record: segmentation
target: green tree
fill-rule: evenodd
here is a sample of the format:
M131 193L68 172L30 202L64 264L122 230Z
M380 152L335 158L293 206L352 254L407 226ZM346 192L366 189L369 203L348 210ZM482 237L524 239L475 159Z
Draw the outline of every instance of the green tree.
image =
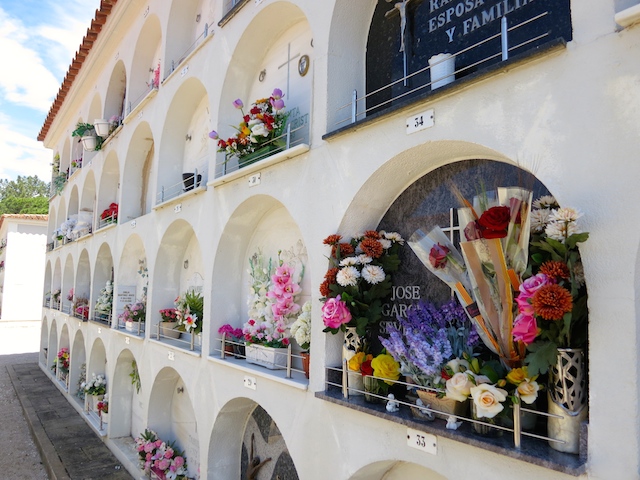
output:
M18 176L16 180L0 179L0 214L44 214L48 213L48 202L49 184L41 180L36 176Z

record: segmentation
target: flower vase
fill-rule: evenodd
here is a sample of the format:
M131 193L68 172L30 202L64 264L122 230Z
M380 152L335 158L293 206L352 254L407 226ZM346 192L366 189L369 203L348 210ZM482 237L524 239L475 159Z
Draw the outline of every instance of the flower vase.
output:
M272 143L258 149L251 153L238 158L238 167L239 169L249 165L265 158L271 155L277 151L283 149L283 147Z
M343 351L342 356L344 365L344 361L348 361L362 348L363 344L361 337L356 332L356 327L347 327L344 336ZM359 372L348 370L347 374L348 378L349 395L355 396L363 394L364 386L361 373Z
M565 442L563 443L550 441L549 445L554 449L562 452L578 454L580 449L580 431L581 423L587 420L588 413L587 400L587 384L584 351L580 349L562 349L558 348L556 364L550 369L548 392L548 413L561 417L548 417L548 437Z
M247 344L245 345L247 363L259 365L272 370L279 369L285 369L287 366L288 348L277 348L256 344Z
M447 420L449 416L465 417L467 415L469 402L468 401L460 402L450 398L444 397L439 398L434 392L418 389L417 393L424 405L438 412L432 412L435 418Z
M86 394L85 399L86 397L87 409L87 410L97 412L97 406L98 402L102 401L104 397L103 393L100 395L96 395Z
M303 370L307 379L309 379L310 356L310 352L303 352L300 354L302 358L302 364Z
M236 359L237 358L242 359L246 358L246 356L245 345L235 344L233 344L233 351ZM235 340L238 341L240 340Z
M483 422L483 424L477 423L473 423L473 431L477 434L481 436L488 437L497 437L502 436L503 430L496 428L491 427L491 425L499 425L499 421L497 416L492 418L482 417L481 418L477 416L477 411L475 403L471 400L471 418L478 421Z
M184 173L182 174L184 189L184 191L190 191L199 186L202 179L202 175L198 174L194 186L194 181L195 173Z
M224 347L225 357L229 357L234 356L234 349L233 345L226 344Z
M175 329L177 322L160 322L160 332L163 337L171 338L176 339L180 338L181 332Z
M101 412L100 416L101 418L101 422L104 424L108 424L109 422L109 413L107 412Z
M378 379L368 375L366 376L362 376L362 379L364 387L364 400L369 403L381 403L383 400L376 395L381 395L380 389L380 385Z

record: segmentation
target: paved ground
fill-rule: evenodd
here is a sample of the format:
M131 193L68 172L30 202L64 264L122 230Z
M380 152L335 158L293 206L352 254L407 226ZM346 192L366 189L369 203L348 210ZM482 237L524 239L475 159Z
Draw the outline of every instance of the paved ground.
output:
M0 457L0 479L16 480L75 479L81 480L98 479L126 480L131 477L99 438L38 366L39 332L40 322L0 322L0 441L3 453Z

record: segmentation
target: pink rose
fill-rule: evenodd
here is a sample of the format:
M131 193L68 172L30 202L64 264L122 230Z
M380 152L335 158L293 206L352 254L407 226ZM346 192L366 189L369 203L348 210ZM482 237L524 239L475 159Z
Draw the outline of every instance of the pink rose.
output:
M344 301L342 301L339 294L337 297L328 299L324 304L322 308L322 315L325 326L332 328L338 328L343 324L348 323L352 317Z
M519 307L520 314L528 316L533 316L533 306L529 303L529 299L533 297L537 290L543 286L553 283L553 279L544 274L540 273L527 279L520 285L519 289L520 293L515 300Z
M514 326L512 332L513 338L517 341L521 341L527 345L533 343L538 333L537 321L533 315L527 315L519 314L514 321Z
M179 468L184 465L184 458L181 456L177 456L174 460L174 465Z

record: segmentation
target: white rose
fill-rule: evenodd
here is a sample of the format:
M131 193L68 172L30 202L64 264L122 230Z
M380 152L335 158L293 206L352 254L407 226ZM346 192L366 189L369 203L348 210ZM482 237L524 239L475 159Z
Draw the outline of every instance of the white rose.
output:
M470 394L470 390L473 385L466 373L458 372L453 377L446 381L446 397L461 402L465 401Z
M470 391L472 397L475 405L477 418L493 418L504 409L504 407L501 402L505 401L507 397L507 392L504 390L489 384L481 384L471 388Z
M263 123L259 123L251 127L251 131L252 135L259 136L267 137L269 135L269 131Z
M447 363L446 366L448 366L454 373L463 372L469 369L469 364L466 360L457 358L454 358Z
M517 390L523 402L527 404L531 404L537 399L539 388L539 386L536 381L531 381L527 379L518 385Z

